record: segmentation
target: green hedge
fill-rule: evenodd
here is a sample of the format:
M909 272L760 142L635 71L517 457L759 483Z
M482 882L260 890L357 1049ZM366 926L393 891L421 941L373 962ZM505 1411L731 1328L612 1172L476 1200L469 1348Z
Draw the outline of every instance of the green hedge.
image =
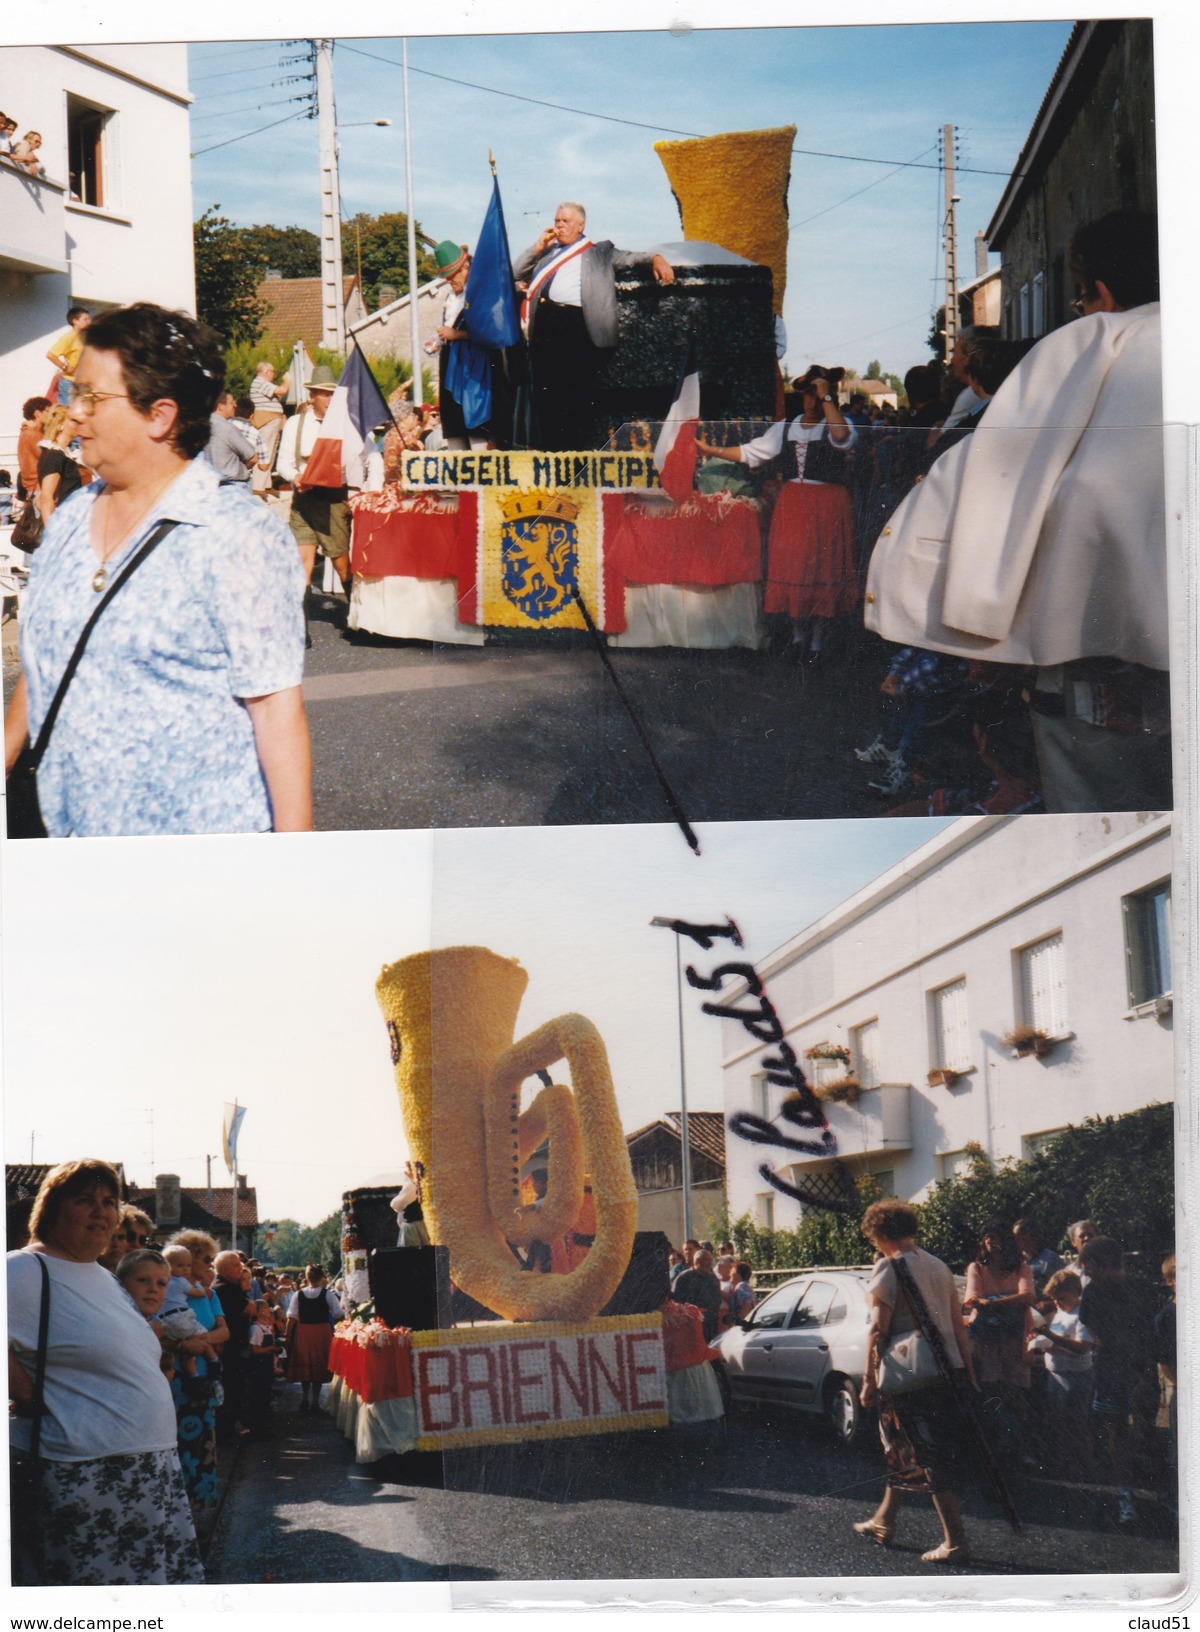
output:
M1093 1219L1102 1233L1113 1236L1127 1252L1142 1254L1155 1271L1159 1260L1174 1249L1175 1215L1174 1166L1174 1107L1158 1103L1120 1117L1092 1118L1063 1132L1030 1158L993 1163L979 1145L967 1145L968 1172L936 1182L921 1205L921 1244L960 1273L974 1256L981 1227L995 1219L1008 1228L1020 1216L1032 1217L1048 1246L1062 1248L1068 1224L1084 1217ZM808 1212L793 1230L760 1229L746 1213L734 1220L726 1214L712 1221L713 1242L728 1238L756 1269L863 1264L871 1254L859 1231L859 1215L849 1218L826 1212ZM864 1208L880 1194L870 1178L856 1182Z

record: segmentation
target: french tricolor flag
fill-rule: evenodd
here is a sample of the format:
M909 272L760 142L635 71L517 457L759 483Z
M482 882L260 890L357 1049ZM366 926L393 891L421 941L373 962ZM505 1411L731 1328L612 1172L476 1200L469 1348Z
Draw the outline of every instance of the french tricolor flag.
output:
M690 335L687 355L678 382L674 399L655 446L654 461L663 487L676 504L681 504L692 495L697 456L695 442L700 414L700 380L696 360L694 335Z
M363 482L363 451L367 436L378 426L391 420L390 409L360 350L355 344L319 429L319 433L298 484L300 488L358 486Z

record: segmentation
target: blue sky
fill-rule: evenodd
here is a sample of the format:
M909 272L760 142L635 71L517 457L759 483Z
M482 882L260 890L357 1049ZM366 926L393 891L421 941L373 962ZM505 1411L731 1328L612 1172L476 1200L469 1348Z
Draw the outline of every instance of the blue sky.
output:
M916 820L719 824L701 827L702 856L694 857L674 827L545 828L301 835L263 839L105 840L102 867L93 846L14 846L5 858L5 932L18 953L5 966L5 1144L9 1160L42 1162L87 1153L122 1160L139 1184L155 1172L177 1172L187 1186L205 1184L204 1155L220 1152L221 1103L236 1098L249 1108L242 1132L242 1169L258 1188L262 1213L314 1222L336 1208L342 1191L400 1168L406 1151L387 1042L372 988L381 965L430 947L474 943L519 960L531 977L519 1020L521 1035L557 1014L580 1011L596 1023L608 1047L624 1125L629 1131L679 1106L675 938L648 923L656 915L710 922L734 915L756 960L940 831L943 822ZM689 1107L721 1108L720 1023L700 1013L700 995L684 990Z
M935 167L942 123L958 126L960 277L974 274L974 232L986 226L1060 57L1071 24L1060 21L947 25L826 27L416 38L409 47L415 214L430 234L473 242L487 205L489 146L496 154L513 252L531 242L563 196L584 200L593 232L633 249L681 237L677 212L653 142L674 132L699 134L797 124L796 147L889 162L794 155L789 203L792 228L786 306L790 366L799 370L811 358L863 369L873 356L898 373L924 357L930 314L940 299L943 182L936 168L894 168L912 161ZM294 121L207 153L202 150L291 113L285 100L305 87L272 83L304 68L280 63L298 49L266 41L194 45L191 51L195 209L217 204L234 222L318 227L317 134L313 120ZM403 106L399 39L339 39L334 56L344 215L404 208ZM531 97L606 116L551 110L512 97ZM381 116L395 121L389 130L358 124Z

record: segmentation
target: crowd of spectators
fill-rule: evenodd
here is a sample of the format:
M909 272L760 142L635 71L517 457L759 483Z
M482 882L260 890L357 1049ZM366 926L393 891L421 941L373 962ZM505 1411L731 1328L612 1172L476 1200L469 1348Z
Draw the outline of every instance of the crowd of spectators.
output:
M146 1213L120 1200L120 1180L106 1163L91 1160L66 1163L47 1174L30 1211L28 1242L8 1254L10 1411L33 1519L15 1542L15 1577L36 1584L137 1584L199 1581L218 1506L218 1449L272 1439L272 1415L290 1405L286 1383L301 1383L301 1406L319 1407L333 1323L342 1313L335 1294L325 1292L321 1267L310 1264L301 1283L217 1242L200 1230L180 1230L165 1240ZM43 1407L34 1411L43 1266L49 1278ZM79 1531L80 1499L95 1503L97 1517ZM312 1320L312 1289L320 1287L321 1319ZM91 1527L111 1522L111 1536L90 1538ZM31 1446L31 1423L37 1417L40 1444Z
M1064 1230L1065 1255L1051 1249L1035 1219L1023 1216L1011 1224L986 1223L948 1309L946 1340L952 1364L958 1365L957 1346L971 1383L974 1414L997 1461L1013 1469L1072 1484L1098 1485L1114 1493L1117 1526L1136 1523L1135 1488L1152 1490L1159 1508L1172 1522L1177 1518L1178 1433L1175 1268L1173 1252L1161 1262L1161 1286L1140 1266L1128 1272L1122 1247L1085 1218ZM732 1243L689 1240L669 1254L672 1299L698 1309L708 1342L751 1316L756 1302L750 1263L737 1257ZM862 1403L880 1408L888 1461L902 1470L891 1489L935 1490L951 1476L938 1460L933 1485L912 1478L913 1458L899 1440L944 1429L945 1408L924 1415L914 1405L897 1412L879 1397L872 1374L887 1327L866 1359ZM910 1268L939 1263L913 1247L920 1209L892 1202L879 1204L904 1215ZM956 1508L946 1505L942 1562L966 1552ZM896 1517L893 1499L858 1530L878 1541L889 1541ZM877 1271L896 1250L896 1243L874 1229ZM914 1326L897 1315L893 1337ZM951 1438L962 1439L960 1422L953 1417ZM961 1445L944 1462L962 1464Z

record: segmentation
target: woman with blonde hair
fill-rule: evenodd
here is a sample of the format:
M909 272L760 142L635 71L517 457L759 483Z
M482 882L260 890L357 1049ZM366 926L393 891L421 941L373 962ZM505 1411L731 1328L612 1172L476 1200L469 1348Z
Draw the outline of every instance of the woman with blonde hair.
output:
M76 431L65 407L55 406L49 410L43 423L43 434L39 444L37 504L44 524L49 522L51 515L84 484L80 465L69 450Z
M160 1345L149 1325L99 1261L112 1240L120 1215L120 1181L109 1163L78 1159L48 1172L32 1205L29 1245L8 1255L9 1372L12 1446L17 1459L14 1516L25 1522L26 1551L18 1553L14 1534L14 1577L29 1584L107 1586L199 1583L203 1575L176 1448L176 1425L169 1387L160 1369ZM37 1398L38 1352L44 1352L44 1389Z
M975 1383L971 1351L953 1274L944 1263L915 1245L920 1218L909 1204L892 1197L870 1205L863 1217L861 1231L879 1254L868 1290L870 1317L861 1401L865 1408L879 1403L879 1429L888 1470L886 1491L873 1516L852 1526L859 1533L886 1547L892 1541L904 1492L929 1493L943 1529L941 1544L921 1554L924 1562L961 1562L970 1555L958 1502L950 1483L956 1472L962 1432L950 1382L939 1375L921 1387L881 1399L877 1372L884 1346L920 1326L906 1285L910 1280L937 1330L947 1363Z

